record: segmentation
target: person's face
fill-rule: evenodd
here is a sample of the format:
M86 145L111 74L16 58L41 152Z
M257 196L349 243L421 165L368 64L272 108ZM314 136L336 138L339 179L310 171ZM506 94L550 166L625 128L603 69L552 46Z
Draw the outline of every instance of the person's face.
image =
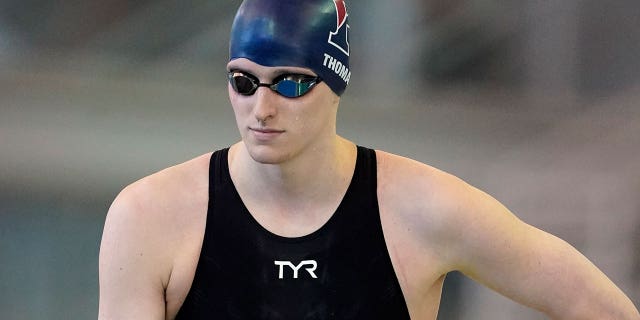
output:
M336 132L336 117L339 98L324 82L319 82L305 95L294 98L288 98L280 95L267 87L260 87L251 95L246 96L238 93L229 85L228 89L237 124L243 141L252 158L258 162L273 164L282 163L311 148L321 148L332 142ZM262 83L272 83L273 79L283 74L303 74L311 76L316 76L310 69L295 67L265 67L246 59L237 59L228 63L227 71L240 71L254 76Z

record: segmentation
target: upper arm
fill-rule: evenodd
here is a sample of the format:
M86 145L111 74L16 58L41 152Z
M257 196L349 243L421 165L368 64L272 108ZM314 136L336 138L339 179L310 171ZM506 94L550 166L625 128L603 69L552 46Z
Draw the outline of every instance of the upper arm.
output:
M638 312L631 302L601 271L569 244L558 238L523 222L494 198L454 176L418 162L378 151L379 186L384 207L392 207L398 225L403 226L405 243L402 248L410 247L408 256L419 256L424 258L407 258L404 263L422 259L418 266L430 265L438 277L452 270L460 271L471 278L513 300L546 313L555 319L640 319ZM420 273L421 269L414 269L412 273Z
M638 319L639 315L629 299L596 267L586 258L565 241L521 221L499 202L485 193L453 177L449 177L448 185L450 196L456 197L449 205L450 210L446 210L448 217L444 218L450 259L453 268L457 269L473 279L516 301L544 312L554 318L563 319Z
M144 197L137 188L128 187L117 197L109 210L106 219L100 248L99 265L99 280L100 288L99 311L99 319L164 319L165 306L164 289L166 283L168 268L160 247L162 243L157 219L154 219L152 209L144 203Z

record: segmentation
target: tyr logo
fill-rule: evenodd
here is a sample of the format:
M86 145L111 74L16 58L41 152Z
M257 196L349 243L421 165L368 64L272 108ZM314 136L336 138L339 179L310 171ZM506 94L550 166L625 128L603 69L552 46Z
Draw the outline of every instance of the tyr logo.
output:
M309 274L312 278L317 278L316 274L314 273L317 268L317 262L314 260L305 260L300 262L296 267L292 262L288 261L274 261L275 265L279 266L279 279L284 279L284 266L289 266L293 271L293 279L297 279L299 275L299 269L304 266L308 266L305 269Z

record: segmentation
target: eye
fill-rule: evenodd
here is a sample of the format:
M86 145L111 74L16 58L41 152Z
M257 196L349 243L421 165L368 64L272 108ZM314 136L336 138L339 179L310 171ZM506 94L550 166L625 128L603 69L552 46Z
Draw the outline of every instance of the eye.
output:
M257 77L250 73L244 71L238 70L232 70L228 73L234 77L238 77L240 76L248 78L255 81L255 82L259 82Z
M297 83L302 83L309 82L313 81L317 79L317 77L305 74L289 73L291 74L283 74L279 76L274 79L273 83L278 83L278 82L286 80L287 81L291 81Z

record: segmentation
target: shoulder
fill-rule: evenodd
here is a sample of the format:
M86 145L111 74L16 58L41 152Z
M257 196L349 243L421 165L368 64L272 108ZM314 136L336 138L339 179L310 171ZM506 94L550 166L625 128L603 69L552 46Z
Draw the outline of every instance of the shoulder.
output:
M487 209L492 209L503 206L498 201L488 194L454 175L415 160L381 151L376 151L378 160L378 193L381 198L402 211L442 218L447 222L455 224L464 222L456 219L463 219L467 221Z
M433 249L447 254L446 260L459 265L460 257L473 255L472 251L477 253L483 251L483 246L499 241L498 237L508 238L514 232L522 234L530 229L516 217L503 205L485 192L472 186L458 177L417 161L383 152L378 151L378 183L378 195L381 212L388 215L387 220L406 228L415 231L416 236L414 240L421 242Z
M126 209L127 212L133 211L141 214L152 211L157 213L158 209L165 211L175 206L188 205L191 201L195 197L208 189L208 167L211 154L208 153L185 162L162 170L145 177L125 187L118 195L111 206L110 211L122 211L118 209Z
M206 215L206 207L208 199L208 166L211 153L209 153L180 164L167 168L143 178L125 187L116 197L108 211L104 227L102 248L112 243L124 243L127 247L119 246L121 250L133 245L141 250L146 249L149 253L158 254L162 251L170 252L180 242L174 242L186 236L190 231L202 224Z
M464 240L464 236L469 234L470 227L490 210L501 205L489 195L469 184L456 176L426 164L404 157L377 150L378 174L378 199L383 222L387 224L387 229L391 231L390 225L394 226L393 230L410 230L415 236L414 240L438 250Z
M421 162L408 158L382 151L376 150L378 170L378 187L379 193L383 198L397 206L410 207L406 209L418 210L437 209L443 210L456 208L465 197L475 192L475 188L456 176Z

